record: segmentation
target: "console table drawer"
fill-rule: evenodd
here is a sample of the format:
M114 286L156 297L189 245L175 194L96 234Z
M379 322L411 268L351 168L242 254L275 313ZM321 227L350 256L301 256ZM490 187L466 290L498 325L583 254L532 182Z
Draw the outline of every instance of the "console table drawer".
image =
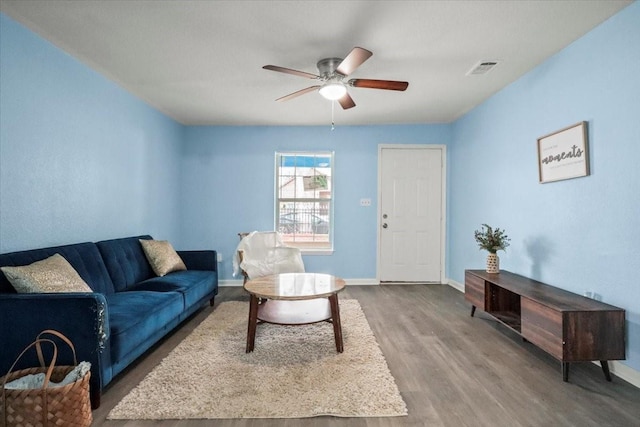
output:
M623 310L602 310L595 312L574 311L565 313L564 327L565 333L564 360L571 361L612 360L625 359L625 314Z
M484 310L485 308L485 281L481 278L474 275L468 272L465 272L465 296L466 300L470 302L474 306L478 307Z
M539 347L558 359L563 361L563 322L562 313L551 309L544 305L538 303L522 296L521 301L521 332L522 336Z

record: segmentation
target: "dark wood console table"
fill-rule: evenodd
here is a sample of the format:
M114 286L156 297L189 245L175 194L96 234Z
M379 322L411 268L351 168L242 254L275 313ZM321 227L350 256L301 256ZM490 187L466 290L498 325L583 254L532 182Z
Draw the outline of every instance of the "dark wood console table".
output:
M495 274L488 273L483 270L465 270L465 299L472 304L471 317L475 312L477 306L527 340L561 361L563 380L568 382L569 363L574 362L599 360L606 379L611 382L608 360L625 360L625 311L617 307L597 301L506 271Z

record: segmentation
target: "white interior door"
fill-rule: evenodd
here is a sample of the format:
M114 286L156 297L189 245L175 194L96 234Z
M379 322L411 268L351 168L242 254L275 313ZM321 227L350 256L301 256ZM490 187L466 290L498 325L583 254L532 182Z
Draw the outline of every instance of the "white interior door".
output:
M444 146L423 145L425 146L384 145L379 147L379 200L378 277L381 282L439 282L443 281L444 259Z

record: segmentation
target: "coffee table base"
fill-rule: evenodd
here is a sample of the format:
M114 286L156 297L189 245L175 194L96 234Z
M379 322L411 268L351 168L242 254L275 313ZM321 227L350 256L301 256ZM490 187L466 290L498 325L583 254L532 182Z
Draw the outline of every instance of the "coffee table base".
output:
M338 296L334 294L328 297L329 307L328 314L324 302L324 298L311 300L294 301L266 300L261 307L258 298L251 293L250 300L246 352L248 353L254 351L255 341L255 337L258 321L277 324L288 325L300 325L320 322L321 321L330 321L333 325L336 348L337 352L343 353L343 341L339 309ZM292 308L291 312L287 313L287 308ZM318 312L313 312L315 308Z
M295 301L267 299L258 305L257 320L273 324L288 325L301 325L315 323L328 320L332 318L328 297L305 300L299 300Z

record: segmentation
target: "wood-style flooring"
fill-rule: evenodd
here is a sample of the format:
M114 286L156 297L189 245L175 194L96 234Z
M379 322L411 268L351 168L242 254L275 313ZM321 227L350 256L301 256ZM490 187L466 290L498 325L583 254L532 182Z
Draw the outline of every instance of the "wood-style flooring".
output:
M111 427L156 425L181 427L214 426L226 427L359 426L577 426L581 427L598 426L640 427L640 390L614 375L612 383L606 382L599 366L591 363L572 364L568 384L562 381L560 362L523 340L479 310L473 318L469 316L470 307L461 293L447 285L392 285L388 286L349 286L339 298L355 298L360 302L408 408L409 416L388 418L347 418L321 417L306 419L236 419L214 420L114 421L106 420L107 413L134 387L216 307L205 307L115 379L103 393L101 407L94 411L94 425ZM215 304L232 300L248 301L248 296L241 287L220 288Z

